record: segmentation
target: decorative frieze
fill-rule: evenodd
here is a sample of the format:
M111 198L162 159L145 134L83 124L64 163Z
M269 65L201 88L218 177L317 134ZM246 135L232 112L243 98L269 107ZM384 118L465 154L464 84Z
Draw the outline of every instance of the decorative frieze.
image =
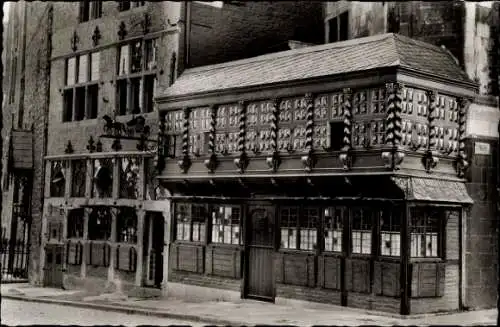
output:
M185 108L183 111L183 123L182 146L182 158L178 163L178 164L181 169L182 173L187 173L188 170L191 165L191 161L189 155L189 120L190 112L189 108Z
M246 135L246 104L244 101L240 101L238 105L239 105L239 124L238 145L239 157L234 159L234 162L240 173L243 173L248 165L249 161L248 156L246 152L246 141L245 143Z
M460 98L458 101L459 111L458 122L459 126L459 130L458 134L459 142L458 154L456 168L458 177L464 177L466 169L468 168L467 155L465 149L466 119L466 114L471 102L465 98Z
M313 95L309 93L304 96L306 107L306 120L305 143L306 155L302 156L301 160L304 166L304 169L308 172L310 172L314 166L315 160L313 152L313 139L314 117L314 108Z
M271 145L272 155L266 158L266 162L271 170L274 172L276 172L281 162L279 153L278 142L278 117L279 113L278 110L279 100L275 98L271 103L271 124L270 122L271 141L270 139Z
M401 108L402 99L401 84L397 83L386 83L387 107L386 130L385 142L387 146L390 146L390 150L382 152L382 159L384 160L386 168L398 169L404 157L404 153L401 151L400 147L402 139L402 121L401 116L402 106Z
M423 164L426 171L429 172L436 166L439 161L439 159L435 150L436 148L436 131L435 120L436 106L437 92L433 91L428 91L427 94L429 105L427 116L428 124L429 137L428 141L426 154L423 158Z
M209 133L208 150L210 154L209 158L204 161L205 166L208 168L209 172L213 173L217 166L217 161L215 141L216 133L216 126L217 106L210 106L210 128Z
M342 152L339 157L342 163L344 170L350 170L352 163L352 142L351 144L352 136L352 106L351 102L352 98L352 90L349 88L345 88L343 91L343 118L343 129Z

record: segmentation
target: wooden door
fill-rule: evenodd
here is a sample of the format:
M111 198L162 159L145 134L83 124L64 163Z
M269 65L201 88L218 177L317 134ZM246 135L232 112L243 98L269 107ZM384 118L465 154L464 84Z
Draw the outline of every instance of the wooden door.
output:
M45 252L46 256L44 272L44 286L53 287L62 287L63 281L63 247L59 245L53 245L47 246Z
M274 235L275 207L271 205L253 205L249 206L247 224L247 242L246 278L245 297L269 301L274 301L275 294L274 275L273 271Z
M148 276L146 284L150 286L160 287L163 280L163 261L164 239L164 216L160 213L152 212L148 212L146 217L147 227L146 229L147 233L147 238L145 241L148 251L147 256L148 268Z

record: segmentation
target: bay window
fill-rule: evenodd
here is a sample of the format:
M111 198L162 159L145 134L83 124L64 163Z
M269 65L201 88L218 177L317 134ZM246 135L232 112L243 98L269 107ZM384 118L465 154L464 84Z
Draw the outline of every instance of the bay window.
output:
M411 209L410 229L411 245L411 257L440 257L440 240L441 228L444 217L442 210L428 207L417 207Z
M98 82L100 78L99 74L100 64L100 52L93 52L95 53L86 54L70 58L66 60L66 85L63 91L63 122L76 121L87 119L93 119L97 118L98 112L98 97L99 91Z
M324 250L330 252L342 252L342 245L343 223L344 214L346 213L346 209L339 207L329 207L324 209Z
M185 203L177 203L175 207L176 229L176 239L183 241L202 242L205 240L206 226L206 219L208 215L206 206L202 205Z
M239 207L235 206L215 206L212 210L212 242L215 243L234 244L238 245L241 241L240 225L241 215L241 211Z
M317 249L317 226L319 215L319 208L304 208L301 211L299 207L284 207L280 209L281 227L281 247L284 249L293 249L311 251Z
M373 222L372 215L372 211L368 209L362 208L353 208L352 211L352 217L351 224L352 228L351 235L351 239L352 253L357 254L372 254L372 228Z
M157 43L156 39L139 39L123 45L118 50L118 60L117 95L118 111L120 115L146 113L153 111L153 98L155 93L156 83L157 55Z

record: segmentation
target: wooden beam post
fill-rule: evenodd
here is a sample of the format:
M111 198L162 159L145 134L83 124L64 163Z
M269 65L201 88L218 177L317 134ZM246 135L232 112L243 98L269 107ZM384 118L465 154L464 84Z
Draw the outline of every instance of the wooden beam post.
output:
M142 286L143 270L143 257L144 235L145 215L145 211L141 209L137 213L137 257L135 283L136 286Z
M401 233L401 251L400 262L401 266L400 273L400 298L401 296L400 313L402 315L410 315L410 289L411 285L409 261L410 257L410 240L411 236L409 232L410 208L408 202L406 202L404 207L405 209L402 214Z
M87 251L87 244L89 244L88 237L88 229L89 217L91 209L89 208L85 208L84 210L84 214L83 221L84 219L83 241L82 259L81 270L81 278L85 278L86 276L87 266L86 268L87 256L88 252Z

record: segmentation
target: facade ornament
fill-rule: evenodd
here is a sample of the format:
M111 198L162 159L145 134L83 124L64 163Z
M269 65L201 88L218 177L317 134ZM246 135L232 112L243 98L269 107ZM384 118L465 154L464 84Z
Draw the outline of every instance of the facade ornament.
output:
M427 95L429 102L428 114L427 118L428 122L429 138L428 143L427 150L422 160L425 170L429 173L435 168L439 161L436 150L436 137L435 114L436 107L437 91L428 90Z
M73 147L71 141L68 141L67 145L66 146L65 152L66 154L70 154L74 152Z
M341 153L339 156L341 162L344 170L350 170L352 166L352 131L352 90L349 88L343 88L343 102L342 106L343 110L343 124L344 126L343 145Z
M91 138L89 138L87 147L86 147L89 152L92 153L96 150L96 146L93 144L95 143L92 136L89 137Z
M456 169L458 177L463 178L467 169L469 165L467 159L467 155L465 149L466 122L466 115L471 102L465 98L458 98L459 112L459 144L458 155L456 163Z
M127 34L125 22L121 21L119 26L118 37L119 35L119 40L124 40Z
M402 87L400 83L395 82L386 84L387 104L387 115L386 122L387 126L386 131L386 145L390 146L390 150L382 152L382 158L386 167L396 171L399 167L405 156L400 147L402 138L401 129L402 120L401 119L401 105L402 99L401 95Z
M216 126L216 120L217 106L214 105L210 107L210 124L209 139L208 146L210 154L209 158L204 161L205 166L206 166L210 173L213 173L217 167L218 163L217 157L215 153L215 148Z
M243 101L239 101L239 127L238 146L238 150L240 154L238 158L234 159L234 162L240 173L244 173L244 172L247 167L249 163L249 159L246 153L246 103Z
M71 39L71 48L73 51L73 52L77 51L78 48L79 38L77 34L76 30L75 30Z
M306 104L306 140L305 145L306 151L306 155L302 156L301 160L304 166L305 172L310 172L313 168L315 164L315 160L313 146L314 109L313 95L311 93L307 93L304 97Z
M184 108L183 113L184 114L183 121L183 125L182 148L182 152L183 156L181 160L177 162L179 166L180 167L183 173L188 173L187 172L191 165L191 161L189 155L189 123L190 109L188 108Z
M278 128L277 123L278 125L278 120L279 114L278 110L279 103L279 99L273 99L272 103L272 107L271 126L270 125L271 132L271 138L270 142L272 154L266 158L266 162L271 170L276 173L281 163L280 157L277 144Z
M99 42L101 38L101 34L99 29L97 25L96 27L93 34L92 38L94 47L99 45Z

